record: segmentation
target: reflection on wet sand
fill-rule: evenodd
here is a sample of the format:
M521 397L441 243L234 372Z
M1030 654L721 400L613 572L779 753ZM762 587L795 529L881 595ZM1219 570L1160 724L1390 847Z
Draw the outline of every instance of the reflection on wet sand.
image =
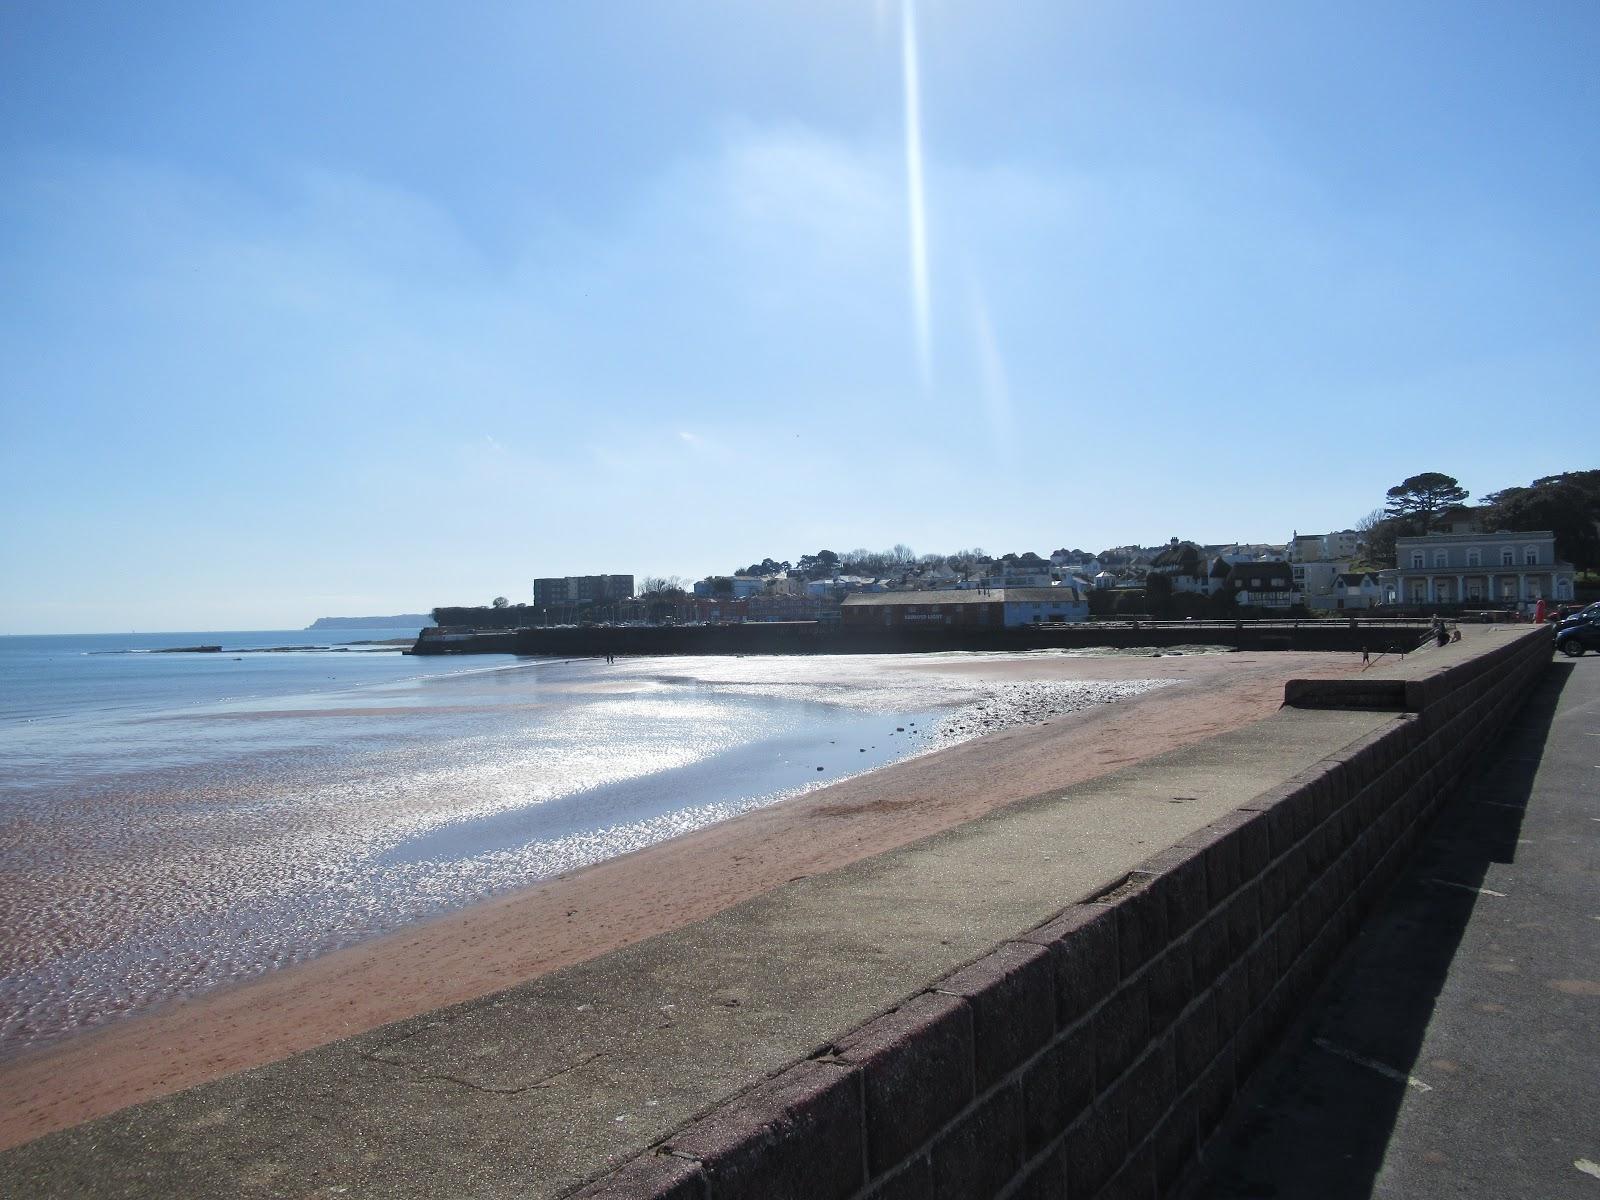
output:
M922 658L751 658L532 663L268 701L241 701L186 711L109 718L90 741L35 734L0 809L0 922L9 932L0 954L0 1056L172 999L237 982L454 908L710 825L756 807L1006 726L1136 695L1157 680L994 682L945 670L963 656Z

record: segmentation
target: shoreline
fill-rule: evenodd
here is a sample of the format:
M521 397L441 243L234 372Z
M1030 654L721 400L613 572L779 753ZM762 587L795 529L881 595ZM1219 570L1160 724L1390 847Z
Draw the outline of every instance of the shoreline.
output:
M1257 721L1280 707L1283 681L1292 676L1338 675L1360 667L1354 655L1273 651L1220 655L947 661L914 669L1000 681L1170 679L1174 686L966 741L464 908L238 985L178 1002L0 1063L0 1085L14 1101L0 1117L0 1147L9 1147L118 1109L557 970L706 917L795 879L825 872L931 835L983 813Z

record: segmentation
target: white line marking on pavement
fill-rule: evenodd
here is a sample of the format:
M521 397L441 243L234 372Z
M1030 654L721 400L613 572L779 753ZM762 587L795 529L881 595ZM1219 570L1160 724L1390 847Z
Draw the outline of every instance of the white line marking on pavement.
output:
M1408 1075L1385 1064L1358 1054L1317 1037L1313 1043L1318 1047L1341 1058L1374 1071L1385 1077L1425 1093L1433 1090L1431 1086L1413 1076Z
M1573 1161L1573 1166L1580 1171L1600 1179L1600 1165L1591 1160L1579 1158Z
M1442 879L1432 878L1429 882L1462 890L1505 899L1508 894L1486 888L1482 888Z

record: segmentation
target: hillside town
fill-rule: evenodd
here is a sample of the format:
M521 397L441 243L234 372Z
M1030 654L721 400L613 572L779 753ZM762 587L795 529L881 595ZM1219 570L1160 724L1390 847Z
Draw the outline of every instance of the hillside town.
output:
M818 550L791 561L768 558L730 572L695 580L618 574L536 578L530 605L497 598L490 609L436 609L438 623L507 626L659 623L834 622L845 624L1017 625L1080 622L1096 618L1153 619L1333 616L1360 612L1528 615L1588 596L1597 562L1596 472L1587 470L1537 481L1528 488L1494 493L1475 506L1452 477L1434 472L1414 476L1388 491L1388 503L1354 528L1312 533L1293 530L1282 543L1204 542L1173 537L1165 544L987 554L979 549L919 555L903 544L882 552ZM1515 519L1544 515L1555 528L1536 528Z
M1014 626L1111 619L1249 618L1253 616L1333 616L1344 613L1490 613L1523 616L1590 597L1600 565L1600 470L1577 470L1483 496L1476 505L1451 475L1423 471L1388 489L1385 504L1352 528L1310 534L1295 529L1281 542L1206 542L1174 537L1159 546L1117 546L1102 550L1060 549L990 555L980 549L918 555L908 545L886 550L817 550L793 561L770 558L702 579L603 573L533 579L533 603L496 598L490 608L436 608L439 626L533 627L578 624L722 624L787 621Z

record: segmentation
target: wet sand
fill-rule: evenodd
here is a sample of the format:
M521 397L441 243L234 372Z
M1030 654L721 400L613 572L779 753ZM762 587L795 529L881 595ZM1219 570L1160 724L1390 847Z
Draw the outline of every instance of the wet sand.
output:
M817 874L907 844L1007 804L1080 781L1266 717L1279 708L1285 679L1335 675L1359 669L1358 656L1282 652L1143 657L985 659L931 664L924 669L997 681L1171 679L1175 687L993 734L909 760L268 975L257 981L184 1001L0 1065L0 1090L9 1100L0 1116L0 1148L425 1011L482 995L593 957L707 916L796 878Z

